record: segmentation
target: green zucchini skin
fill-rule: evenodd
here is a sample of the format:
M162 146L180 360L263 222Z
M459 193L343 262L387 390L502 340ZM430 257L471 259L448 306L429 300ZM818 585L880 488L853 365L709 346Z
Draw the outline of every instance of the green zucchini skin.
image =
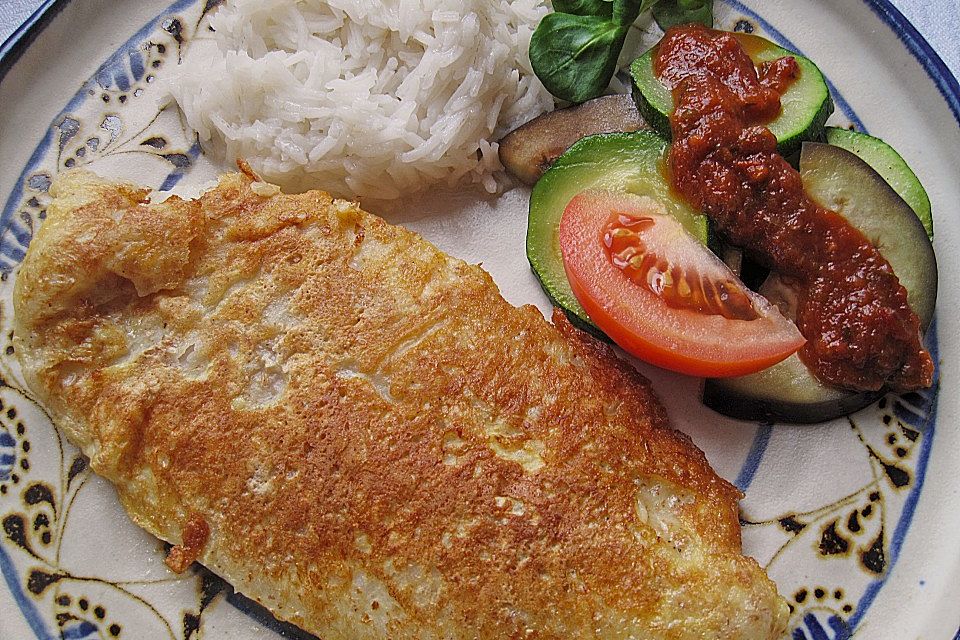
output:
M862 159L881 175L884 179L913 210L922 223L929 237L933 238L934 231L930 199L919 179L900 154L891 146L882 140L864 133L838 127L826 127L825 138L829 144L840 147L852 152Z
M668 139L672 139L672 131L669 118L674 109L673 98L670 92L656 77L653 70L653 57L656 51L655 46L631 63L630 72L632 83L632 96L642 117L653 129Z
M804 142L800 163L801 176L807 193L821 205L838 212L877 246L891 265L907 292L910 305L920 318L921 330L925 331L933 318L938 286L937 264L931 241L915 212L880 175L857 155L838 146ZM739 419L796 423L815 423L849 414L866 406L880 397L882 393L856 393L825 385L812 375L796 354L786 360L761 372L736 378L705 380L702 399L705 405L725 415ZM788 299L790 295L780 295L774 278L769 278L760 291L771 300Z
M709 238L707 219L684 202L682 198L673 192L665 173L664 163L668 142L652 131L600 134L583 138L570 147L544 174L533 188L530 199L526 245L526 253L533 271L552 304L564 311L573 324L595 335L602 336L573 294L564 269L557 236L561 216L572 198L585 189L598 188L649 196L664 205L669 213L675 216L687 230L706 245Z
M835 108L826 82L818 67L809 59L794 53L758 36L736 33L735 37L742 42L756 65L788 56L796 58L800 68L800 76L787 90L781 98L782 106L781 114L766 125L778 139L778 151L785 157L797 151L803 141L820 139L825 123ZM653 57L656 50L655 46L631 64L630 70L633 83L633 97L642 116L657 132L669 138L671 134L669 118L674 109L672 94L657 78L653 71Z

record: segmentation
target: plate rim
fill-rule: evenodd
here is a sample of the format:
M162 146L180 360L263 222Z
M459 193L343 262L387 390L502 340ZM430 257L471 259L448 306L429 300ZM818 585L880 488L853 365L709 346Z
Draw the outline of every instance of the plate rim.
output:
M72 0L44 0L41 5L0 44L0 83L19 60L35 39L56 16Z
M890 0L860 0L872 10L875 15L891 29L912 56L920 63L927 75L931 78L953 114L956 121L960 125L960 82L942 58L913 24Z
M860 0L893 32L911 55L920 63L928 77L932 80L957 121L960 125L960 82L939 54L906 16L889 0ZM71 0L44 0L40 6L0 44L0 84L36 38Z

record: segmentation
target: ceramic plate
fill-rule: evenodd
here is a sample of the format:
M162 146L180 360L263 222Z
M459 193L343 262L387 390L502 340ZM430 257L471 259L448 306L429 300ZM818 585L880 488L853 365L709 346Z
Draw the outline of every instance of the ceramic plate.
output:
M886 398L849 418L810 427L737 422L717 415L698 404L699 381L641 366L660 392L675 425L691 435L718 471L746 492L742 505L744 550L765 566L793 608L789 638L954 638L960 623L960 475L957 462L960 453L958 365L960 361L958 297L960 227L956 151L960 146L960 87L918 33L884 0L835 0L801 3L716 0L719 28L759 33L815 60L830 80L837 109L831 122L869 131L894 145L919 174L933 201L941 287L937 317L927 343L938 362L938 383L930 391ZM206 158L172 106L164 106L159 81L206 29L204 19L217 0L181 0L162 10L152 0L48 2L3 48L0 63L0 341L0 637L7 639L88 638L219 638L308 637L278 622L198 565L179 577L165 568L163 545L127 521L110 486L88 471L87 462L59 435L22 385L11 343L11 288L32 233L44 219L50 181L59 170L83 165L102 175L187 192L227 169ZM494 199L463 193L397 203L377 213L416 230L453 255L485 264L511 303L534 303L546 312L549 307L523 257L527 191L515 188ZM634 45L644 48L660 36L652 24Z

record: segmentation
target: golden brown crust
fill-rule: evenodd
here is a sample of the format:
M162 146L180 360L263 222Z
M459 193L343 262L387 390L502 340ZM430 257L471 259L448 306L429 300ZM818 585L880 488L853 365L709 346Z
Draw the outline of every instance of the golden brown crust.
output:
M251 177L232 173L196 202L145 203L146 193L75 172L59 177L48 219L31 246L15 285L16 337L27 380L52 411L58 424L90 456L93 468L116 484L122 503L137 523L170 542L183 543L183 530L194 515L210 526L200 560L282 617L326 638L628 638L776 638L786 623L786 606L755 562L740 555L736 489L718 477L688 438L671 429L647 381L557 314L551 327L533 307L514 308L504 301L487 273L443 254L414 234L319 192L261 197L251 191Z
M203 517L197 514L191 514L184 526L181 537L181 543L172 547L165 560L165 564L176 573L181 573L200 557L209 538L209 527Z

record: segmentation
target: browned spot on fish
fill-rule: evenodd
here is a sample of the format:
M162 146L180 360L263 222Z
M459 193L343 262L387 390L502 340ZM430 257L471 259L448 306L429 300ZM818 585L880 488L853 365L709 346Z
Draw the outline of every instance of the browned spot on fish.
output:
M197 514L191 514L185 525L182 535L182 543L173 547L168 554L165 562L172 571L179 574L186 570L200 555L209 537L209 527L205 520Z

